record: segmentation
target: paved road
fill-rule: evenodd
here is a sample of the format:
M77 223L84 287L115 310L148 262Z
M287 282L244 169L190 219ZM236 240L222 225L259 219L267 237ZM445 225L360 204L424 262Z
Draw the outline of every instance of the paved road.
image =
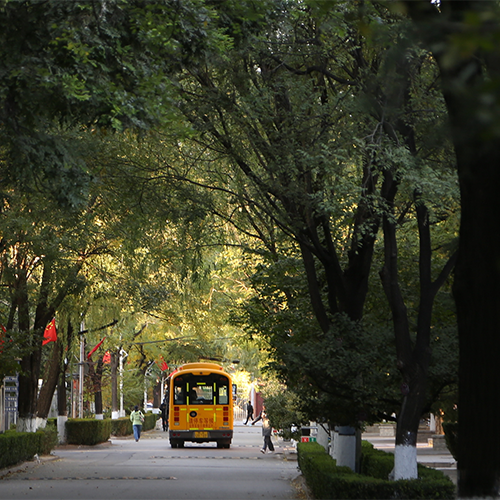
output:
M299 475L295 455L280 442L274 454L261 454L259 450L262 444L261 430L259 426L240 426L235 426L235 435L231 449L217 449L215 443L201 444L187 443L184 449L172 449L162 431L148 431L137 444L132 438L112 438L110 442L92 447L65 446L57 448L52 457L43 457L40 462L31 462L10 470L0 471L0 499L48 499L55 500L90 499L94 500L165 499L296 499L298 494L292 483Z

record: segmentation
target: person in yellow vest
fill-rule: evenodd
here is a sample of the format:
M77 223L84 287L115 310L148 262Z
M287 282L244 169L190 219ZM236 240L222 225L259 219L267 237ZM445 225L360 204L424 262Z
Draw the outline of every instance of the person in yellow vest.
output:
M139 409L138 405L135 405L134 410L131 412L130 417L133 426L133 430L135 441L138 442L140 438L142 428L142 424L144 421L144 415Z

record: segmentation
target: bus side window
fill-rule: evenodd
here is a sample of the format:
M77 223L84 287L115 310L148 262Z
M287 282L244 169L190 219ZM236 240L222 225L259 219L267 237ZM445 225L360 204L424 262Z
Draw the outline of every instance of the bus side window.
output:
M185 398L184 389L181 385L176 385L174 389L174 404L185 404Z
M218 404L227 404L229 403L228 394L228 389L227 385L219 385L218 392Z
M192 404L198 399L197 391L193 388L191 388L189 395L189 403Z

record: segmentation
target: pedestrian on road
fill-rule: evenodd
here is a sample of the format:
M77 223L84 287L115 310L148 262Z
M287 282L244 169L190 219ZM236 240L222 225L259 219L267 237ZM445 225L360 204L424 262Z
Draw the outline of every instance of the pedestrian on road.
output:
M274 446L271 439L272 429L264 404L261 412L260 412L258 417L252 422L253 426L257 421L262 420L262 434L264 437L264 442L263 447L260 451L265 454L268 447L269 449L268 453L274 452Z
M134 410L131 412L130 417L133 426L133 430L135 441L138 442L140 438L142 428L142 424L144 421L144 415L139 409L138 405L135 405Z
M159 407L161 412L162 426L163 431L167 431L168 427L167 412L167 405L164 401Z
M245 422L244 421L244 425L247 425L248 421L253 419L254 413L254 409L251 403L251 401L249 401L247 405L247 418Z

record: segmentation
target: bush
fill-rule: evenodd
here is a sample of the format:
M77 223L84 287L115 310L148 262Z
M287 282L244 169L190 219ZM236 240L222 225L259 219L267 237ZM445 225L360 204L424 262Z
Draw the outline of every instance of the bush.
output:
M93 445L110 440L109 439L111 434L111 420L79 419L69 419L66 423L67 440L68 444Z
M103 420L84 419L71 419L66 422L66 431L69 444L79 444L94 445L108 440L112 436L129 436L132 432L132 423L129 417L124 417L113 420L107 418ZM144 421L142 425L142 430L147 431L155 428L159 415L152 413L147 413L144 417Z
M54 425L48 424L45 429L39 429L36 433L41 433L40 440L40 448L38 452L39 455L49 455L54 449L58 443L58 436L57 427Z
M145 431L153 429L156 427L156 423L157 421L161 416L160 414L148 413L145 415L145 419L143 423L142 430Z
M412 498L419 499L455 498L455 489L451 480L438 471L419 465L419 480L409 480L391 481L387 479L388 475L393 468L394 456L383 451L374 449L370 443L362 442L361 474L357 474L347 467L337 467L335 462L318 443L297 443L298 463L308 485L316 498L321 499L360 499Z
M32 433L18 432L14 430L9 430L0 435L0 469L23 461L30 460L39 451L40 435L36 433Z
M22 432L18 432L14 430L10 430L0 435L0 468L11 466L24 461L31 460L35 454L44 455L49 454L54 448L57 443L57 432L51 425L47 428L38 430L36 433Z
M382 479L387 479L394 466L394 455L374 448L372 444L367 441L363 441L362 444L361 469L361 474ZM418 470L419 479L440 479L444 476L440 471L417 464Z
M116 436L124 436L132 434L133 430L132 429L132 423L129 417L122 417L122 418L111 420L111 435Z
M387 480L394 466L394 456L381 450L375 449L372 444L366 441L362 441L362 449L360 469L361 474L380 479Z

